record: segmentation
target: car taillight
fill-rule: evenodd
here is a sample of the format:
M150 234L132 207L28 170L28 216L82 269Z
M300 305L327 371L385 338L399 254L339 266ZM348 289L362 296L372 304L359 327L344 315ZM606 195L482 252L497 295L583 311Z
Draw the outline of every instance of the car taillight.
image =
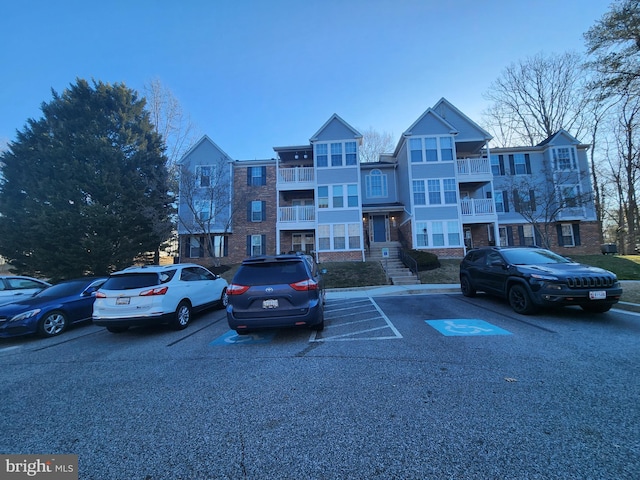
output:
M228 286L227 291L227 295L240 295L246 292L250 287L248 286L240 285L236 284L232 284Z
M290 285L294 290L298 291L302 291L317 290L318 288L318 283L312 279L307 279L302 281L291 284Z
M138 296L149 296L164 295L168 292L168 287L164 286L165 287L155 288L141 292Z
M103 293L103 292L97 291L99 292L95 292L95 297L98 298L107 298L106 294Z

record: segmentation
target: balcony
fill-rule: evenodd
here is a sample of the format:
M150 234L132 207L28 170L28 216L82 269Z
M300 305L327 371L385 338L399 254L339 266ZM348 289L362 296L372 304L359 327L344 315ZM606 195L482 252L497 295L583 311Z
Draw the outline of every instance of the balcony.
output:
M483 223L487 221L497 221L497 216L493 199L463 199L460 203L462 219L466 223Z
M315 178L314 167L292 167L288 168L279 168L277 178L277 190L291 190L310 189L314 188Z
M278 212L278 223L281 228L314 228L316 219L315 210L315 206L311 205L309 206L291 206L279 207Z
M491 164L488 158L483 157L481 158L471 158L457 159L457 168L458 178L460 182L473 181L490 181L492 178Z

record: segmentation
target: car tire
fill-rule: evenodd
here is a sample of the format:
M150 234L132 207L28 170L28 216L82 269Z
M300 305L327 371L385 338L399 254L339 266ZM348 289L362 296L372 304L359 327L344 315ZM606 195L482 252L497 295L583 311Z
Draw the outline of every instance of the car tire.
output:
M181 330L187 327L191 320L191 315L192 313L190 304L186 301L181 301L176 310L174 319L170 324L171 328L175 330Z
M252 332L250 330L246 329L238 329L240 330L235 330L236 334L244 336L244 335L248 335Z
M476 290L473 286L470 279L467 275L462 275L460 278L460 283L461 289L463 296L468 297L474 297L476 294Z
M107 326L106 329L111 333L122 333L128 330L129 327L127 326Z
M612 307L612 305L608 304L610 305L581 305L581 308L585 311L591 313L604 313L609 311Z
M38 325L38 334L42 337L52 337L60 334L65 331L68 325L68 320L64 313L57 311L52 311L45 315L40 321Z
M220 299L218 303L218 308L223 309L227 308L228 302L228 298L227 289L225 286L222 291Z
M527 315L535 313L537 309L532 301L527 289L523 285L515 284L510 287L508 293L508 300L511 307L516 313Z

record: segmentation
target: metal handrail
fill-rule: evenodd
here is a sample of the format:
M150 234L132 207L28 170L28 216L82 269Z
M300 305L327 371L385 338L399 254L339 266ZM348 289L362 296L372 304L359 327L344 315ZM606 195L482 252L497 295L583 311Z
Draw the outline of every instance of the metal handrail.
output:
M398 249L398 255L400 259L407 268L418 277L419 270L417 261L412 257L405 252L400 246Z

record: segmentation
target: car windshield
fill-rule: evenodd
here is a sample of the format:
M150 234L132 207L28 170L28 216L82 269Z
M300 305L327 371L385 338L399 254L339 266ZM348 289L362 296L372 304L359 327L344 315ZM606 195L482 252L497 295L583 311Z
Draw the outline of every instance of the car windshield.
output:
M119 274L110 276L101 288L104 290L125 290L143 288L157 285L160 283L158 274L153 272L145 272L141 273L133 273Z
M47 288L36 294L35 296L40 297L59 297L68 296L72 295L79 294L84 290L87 285L87 281L79 281L75 282L66 282L55 285Z
M506 250L501 252L509 264L520 265L547 264L570 263L572 262L568 259L548 250L540 249L524 249L522 250L515 249L511 250Z
M304 280L308 278L306 270L301 261L290 261L288 262L244 264L238 271L235 276L233 282L242 285L262 285L285 284L290 284Z

